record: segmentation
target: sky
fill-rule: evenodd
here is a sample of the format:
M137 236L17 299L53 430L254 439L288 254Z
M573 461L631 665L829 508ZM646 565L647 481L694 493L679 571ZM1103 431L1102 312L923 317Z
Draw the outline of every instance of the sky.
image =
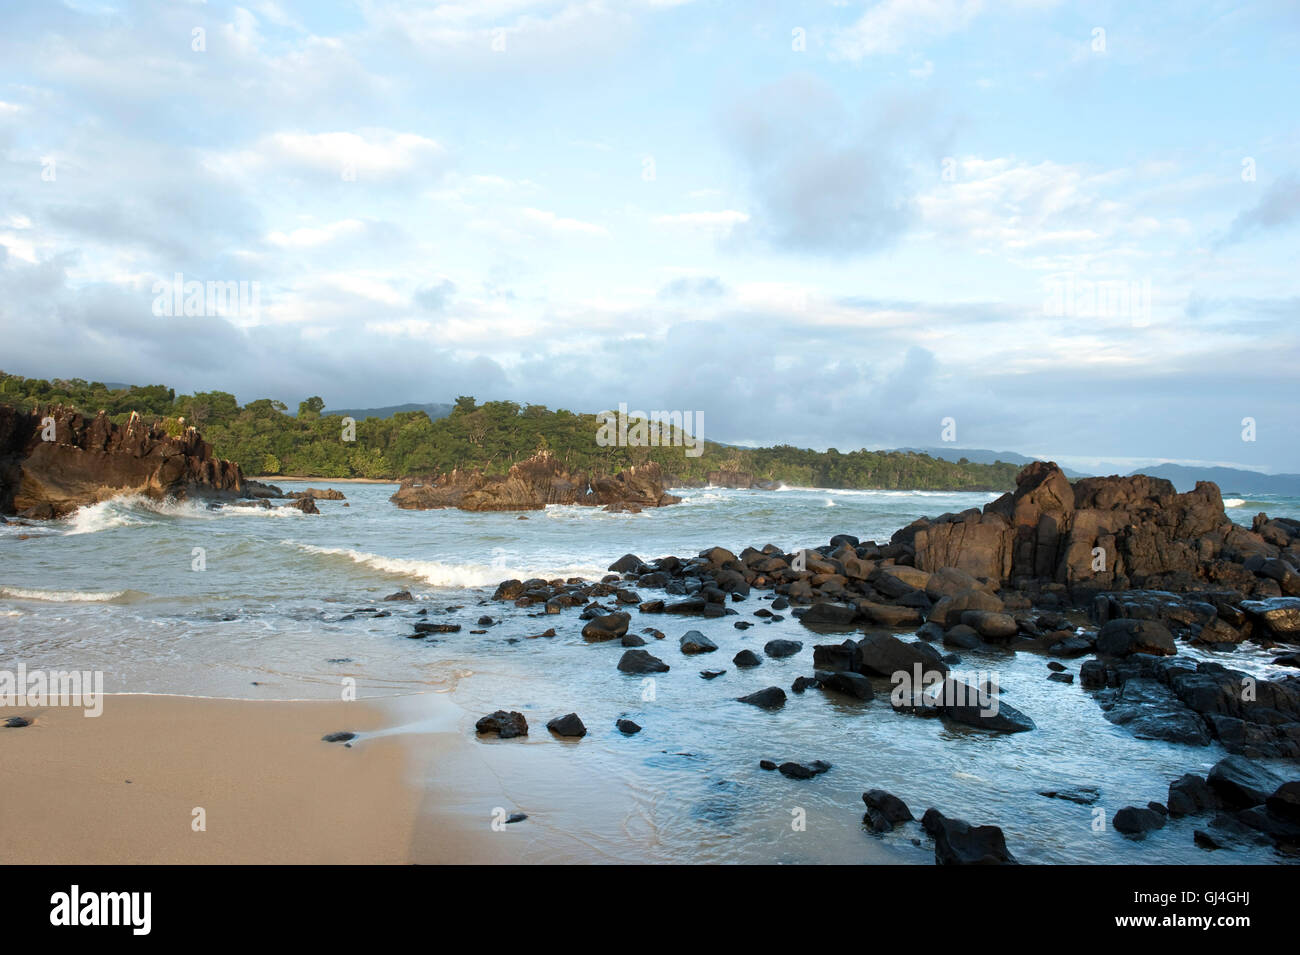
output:
M0 23L0 370L37 377L76 377L297 401L318 394L333 408L452 401L457 394L591 412L619 406L698 412L708 440L842 449L944 445L1017 451L1080 467L1177 461L1300 472L1300 109L1300 5L1290 2L1067 3L1048 0L839 0L811 3L703 0L478 0L452 3L129 0L4 0ZM246 283L244 300L197 299L191 314L168 308L177 275L182 283Z

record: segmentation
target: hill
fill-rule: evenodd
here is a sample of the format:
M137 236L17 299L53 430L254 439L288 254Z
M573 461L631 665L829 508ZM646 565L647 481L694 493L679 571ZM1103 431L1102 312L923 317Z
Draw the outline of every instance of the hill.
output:
M1163 464L1144 468L1132 473L1141 473L1170 480L1179 492L1192 491L1197 481L1211 481L1217 484L1225 497L1243 494L1274 494L1288 496L1300 496L1300 474L1267 474L1243 469L1224 467L1202 467L1171 464Z

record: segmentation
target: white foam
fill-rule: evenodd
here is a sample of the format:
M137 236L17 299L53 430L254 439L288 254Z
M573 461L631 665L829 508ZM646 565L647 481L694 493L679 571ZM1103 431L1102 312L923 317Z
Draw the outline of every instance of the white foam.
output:
M1223 501L1224 508L1236 508L1241 507L1246 503L1246 499L1236 498L1228 498Z
M55 602L108 602L125 596L127 591L94 592L90 591L68 591L4 587L0 587L0 597L14 599L35 600Z
M502 561L487 563L455 563L433 560L421 560L392 557L344 548L321 547L297 542L287 542L307 553L346 557L354 562L385 573L417 579L435 587L463 588L495 585L506 579L593 577L603 576L607 571L597 566L580 566L540 568L516 568L508 566Z

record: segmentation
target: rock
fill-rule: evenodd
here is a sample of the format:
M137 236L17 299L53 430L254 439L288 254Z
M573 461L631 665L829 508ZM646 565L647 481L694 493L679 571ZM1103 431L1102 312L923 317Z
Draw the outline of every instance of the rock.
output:
M905 822L913 820L914 817L905 803L900 798L881 789L871 789L863 794L863 800L868 808L868 815L875 813L892 828Z
M693 655L714 652L718 649L717 645L711 640L698 631L691 630L680 638L680 644L681 652L688 655Z
M148 425L136 414L121 426L112 422L105 411L91 418L63 406L36 408L26 412L0 404L0 512L40 519L61 518L79 507L127 494L139 494L154 500L193 498L214 501L229 501L267 492L256 482L246 482L237 463L215 457L211 447L192 426L176 436L169 435L161 422ZM54 441L43 440L44 418L53 418Z
M1207 779L1208 784L1226 807L1234 809L1245 809L1263 804L1282 784L1283 780L1271 772L1238 755L1231 755L1219 761L1211 770Z
M1291 781L1282 784L1275 792L1266 799L1266 805L1269 811L1282 818L1295 823L1300 823L1300 781Z
M938 710L943 716L968 726L992 732L1017 733L1036 729L1036 724L1027 716L995 696L986 694L981 698L978 691L966 684L947 678L937 692Z
M980 636L973 627L963 624L958 624L944 633L942 642L946 646L956 647L962 649L977 649L982 643Z
M417 635L425 635L435 633L457 633L462 629L460 624L442 623L415 623L414 628Z
M583 627L582 635L585 640L596 642L619 639L626 635L630 622L630 614L623 611L595 617Z
M555 718L547 722L547 729L555 735L566 738L583 738L587 733L585 726L576 713L571 713Z
M528 724L523 714L516 711L510 711L498 710L478 720L476 724L476 732L480 734L495 733L502 739L528 735Z
M511 813L505 821L506 824L515 824L523 821L528 818L526 813Z
M454 507L472 511L539 510L550 504L573 504L634 512L644 507L658 507L679 503L681 499L665 492L663 470L654 462L632 467L611 477L605 474L570 473L548 449L513 465L506 475L486 476L479 470L456 470L434 477L405 479L390 500L400 508L419 509Z
M972 826L964 820L946 817L937 810L931 808L926 810L920 825L934 838L936 865L993 865L1014 864L1016 860L1007 850L1003 831L997 826Z
M743 649L734 656L733 660L733 664L741 668L750 668L758 666L762 663L762 659L752 651L748 649Z
M768 759L760 759L759 764L760 769L767 771L775 771L778 765L775 761Z
M1074 675L1066 672L1054 672L1049 674L1048 681L1058 682L1066 684L1073 684L1075 679Z
M798 654L803 648L803 643L798 641L783 639L774 639L764 644L764 653L768 656L774 658L783 658Z
M284 506L300 510L302 513L310 515L319 515L320 513L313 497L303 497L289 503Z
M1175 816L1195 815L1221 808L1220 800L1204 778L1193 774L1186 774L1170 783L1167 804L1170 815Z
M1158 621L1126 619L1109 620L1101 629L1097 638L1097 653L1117 657L1126 657L1134 653L1143 653L1159 655L1175 655L1177 651L1173 636L1167 627Z
M616 721L616 728L625 735L634 735L641 731L642 727L630 719L621 718Z
M1257 621L1277 640L1285 642L1294 642L1300 634L1300 597L1288 596L1259 600L1243 601L1240 606L1249 617Z
M821 681L813 677L800 676L796 678L791 687L792 693L801 694L809 688L821 687Z
M766 709L772 709L782 707L786 701L786 695L780 687L769 687L739 698L738 701Z
M614 562L608 567L608 571L618 574L633 573L639 573L644 564L642 560L634 554L628 553Z
M857 614L857 608L821 602L812 604L800 618L801 622L807 627L847 627L852 625Z
M326 742L332 743L337 742L347 742L356 738L357 733L349 731L340 731L326 734L321 739ZM27 725L25 722L18 725Z
M809 764L803 764L795 762L782 762L777 768L781 774L790 778L801 779L810 779L827 771L831 768L830 764L820 761L816 761Z
M400 590L383 598L384 601L413 601L414 599L412 594L407 590Z
M1110 722L1124 727L1140 739L1152 739L1197 746L1208 746L1211 739L1204 720L1186 706L1168 687L1154 679L1146 677L1136 677L1126 680L1112 701L1102 703L1104 715ZM1086 687L1090 678L1086 664L1081 670L1081 680Z
M947 673L948 667L942 660L936 661L919 648L933 649L926 644L908 644L889 634L869 634L857 643L854 669L865 674L890 677L899 672L912 673L917 665L921 666L923 672L935 671L941 674Z
M638 635L629 633L624 635L621 641L621 645L625 647L641 647L646 645L647 641Z
M970 627L986 640L1004 641L1015 636L1018 631L1018 625L1014 617L1007 613L983 610L968 610L961 613L961 624Z
M670 668L668 664L644 650L630 649L623 654L617 666L620 672L636 674L669 672Z
M874 691L867 677L857 673L845 671L821 673L815 682L819 683L822 689L843 693L861 700L871 700L874 696Z
M14 716L6 719L4 724L6 728L23 728L31 725L31 721L21 716ZM334 741L328 739L325 741Z
M1112 824L1116 831L1126 835L1134 835L1141 836L1150 831L1162 828L1165 824L1165 816L1151 809L1128 806L1120 809L1114 815Z
M725 674L726 670L705 670L700 672L701 677L707 680L712 680Z
M1098 789L1094 787L1081 786L1057 790L1040 791L1039 795L1049 798L1059 799L1082 805L1092 805L1101 797Z
M962 614L972 611L981 611L1000 614L1004 608L1002 601L991 593L981 589L969 589L953 595L943 597L932 608L927 616L927 620L949 629L963 622Z

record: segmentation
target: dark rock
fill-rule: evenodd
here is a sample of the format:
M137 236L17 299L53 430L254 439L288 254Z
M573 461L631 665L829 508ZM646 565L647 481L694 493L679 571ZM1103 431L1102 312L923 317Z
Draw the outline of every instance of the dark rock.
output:
M869 810L879 814L892 828L905 822L913 820L914 816L903 800L888 792L880 789L873 789L863 793L863 800Z
M617 668L620 672L636 674L669 672L670 668L665 662L644 650L634 649L629 649L620 658Z
M758 666L762 663L762 659L752 651L748 649L743 649L737 653L733 659L733 664L741 668L750 668Z
M568 738L583 738L587 733L585 726L576 713L570 713L563 716L554 718L547 723L547 730L558 736Z
M1073 684L1075 678L1073 674L1062 672L1054 672L1048 675L1048 680L1055 682L1059 682L1067 684Z
M1220 800L1204 778L1193 774L1186 774L1170 783L1167 801L1167 805L1170 815L1177 816L1195 815L1219 809L1221 805Z
M1109 620L1099 631L1096 644L1098 653L1118 657L1126 657L1134 653L1144 653L1160 655L1172 655L1178 653L1174 639L1168 628L1158 621L1126 619Z
M921 821L922 827L934 838L936 865L993 865L1014 864L1015 860L1006 847L1004 834L998 826L972 826L964 820L946 817L936 809L926 809Z
M739 698L738 701L766 709L772 709L782 707L786 701L786 695L780 687L769 687Z
M908 644L891 635L874 633L864 637L857 645L855 669L866 674L889 677L899 672L912 673L916 665L920 665L922 671L935 671L942 674L947 673L948 667L942 660L934 661L926 651L932 650L927 643Z
M725 674L726 670L705 670L700 672L701 677L707 680L712 680Z
M1271 772L1238 755L1231 755L1216 763L1211 770L1207 779L1208 784L1226 807L1237 809L1244 809L1260 805L1281 786L1283 780Z
M766 643L763 648L766 655L773 658L783 658L799 653L803 648L803 642L785 639L774 639Z
M691 630L680 638L681 653L692 655L714 652L718 649L717 645L711 640L698 631Z
M1037 729L1033 720L995 695L983 694L966 684L947 678L938 692L937 700L939 712L944 716L961 724L992 732L1017 733Z
M413 601L414 599L413 595L407 590L400 590L383 598L384 601L392 601L396 602L405 601Z
M1116 831L1126 835L1144 835L1148 832L1161 828L1165 825L1165 816L1151 809L1128 806L1117 811L1114 815L1112 824Z
M1094 787L1081 786L1066 789L1056 790L1040 791L1039 794L1048 798L1060 799L1081 805L1092 805L1100 798L1100 791Z
M621 718L616 721L616 728L625 735L634 735L641 731L642 727L630 719Z
M476 724L476 730L477 734L495 733L502 739L506 739L521 736L528 735L528 724L523 714L516 711L509 711L499 710L478 720Z
M582 634L583 638L589 641L596 642L622 638L627 632L630 622L630 614L622 611L610 614L595 617L583 627Z
M349 731L340 731L326 734L321 739L326 742L332 743L337 742L347 742L356 738L357 733ZM17 725L28 725L24 722Z
M819 674L818 682L823 690L829 690L846 694L861 700L870 701L874 696L874 692L868 678L861 674L845 671L836 671Z
M6 719L4 724L6 728L23 728L31 725L31 721L21 716L14 716ZM328 739L326 741L334 741Z
M813 604L800 618L801 622L807 627L823 627L828 628L852 626L857 614L857 608L822 602Z
M1282 784L1274 793L1267 798L1266 805L1269 811L1280 817L1296 823L1300 823L1300 781L1291 781Z

